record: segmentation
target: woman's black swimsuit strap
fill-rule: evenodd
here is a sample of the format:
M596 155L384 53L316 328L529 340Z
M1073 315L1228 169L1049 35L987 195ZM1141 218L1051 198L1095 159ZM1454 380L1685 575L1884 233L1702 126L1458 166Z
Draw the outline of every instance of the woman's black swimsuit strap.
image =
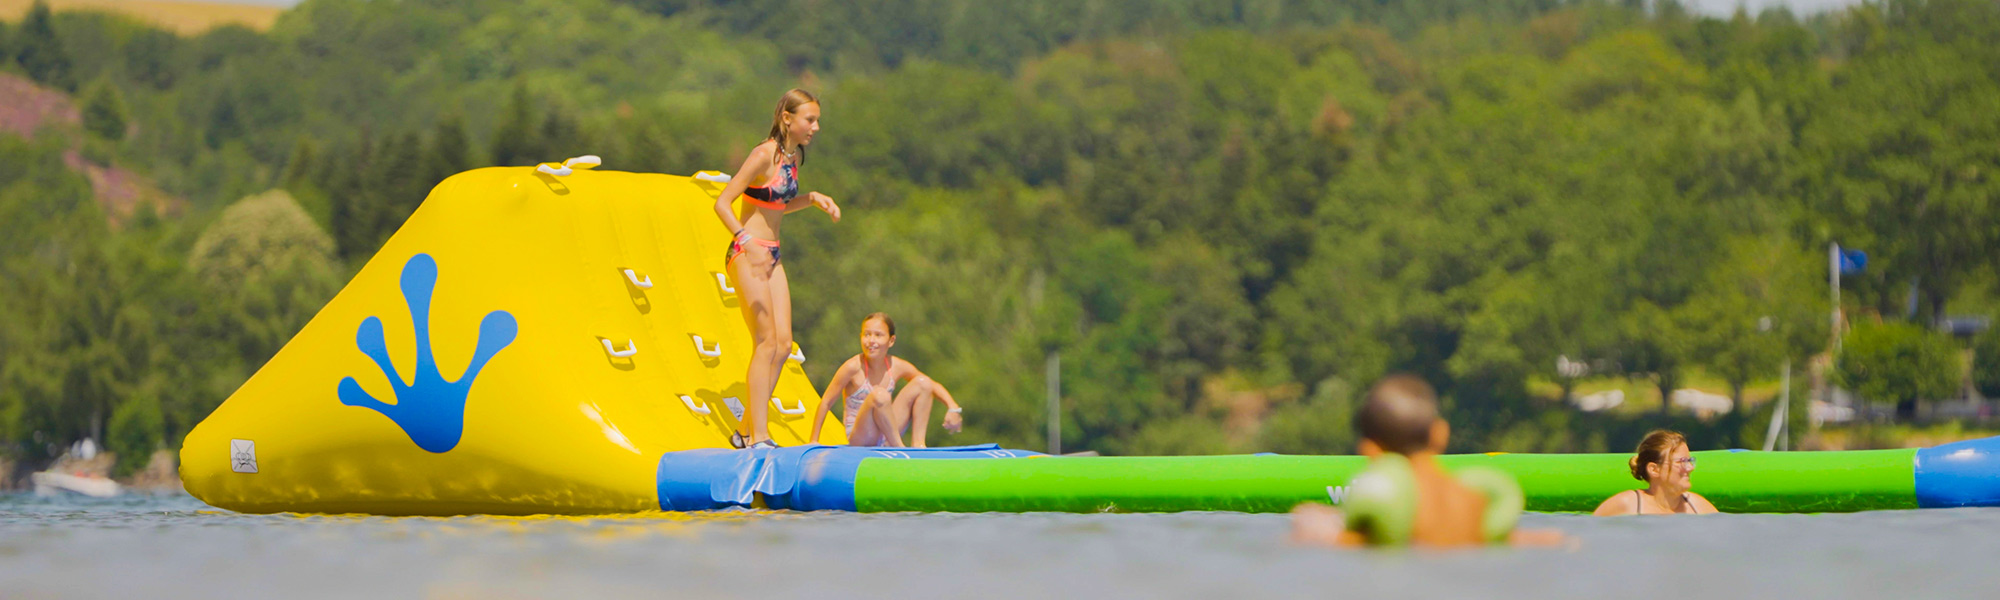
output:
M1633 490L1635 495L1635 514L1643 514L1642 495L1642 490ZM1683 497L1684 501L1690 509L1690 514L1700 514L1697 505L1693 504L1691 496L1684 492Z

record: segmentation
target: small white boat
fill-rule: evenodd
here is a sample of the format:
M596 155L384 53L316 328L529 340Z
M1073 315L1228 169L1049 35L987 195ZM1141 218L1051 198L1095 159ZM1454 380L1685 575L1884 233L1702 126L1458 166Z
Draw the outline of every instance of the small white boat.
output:
M77 494L94 497L113 497L121 493L121 487L114 481L105 477L83 476L47 471L30 474L37 495Z

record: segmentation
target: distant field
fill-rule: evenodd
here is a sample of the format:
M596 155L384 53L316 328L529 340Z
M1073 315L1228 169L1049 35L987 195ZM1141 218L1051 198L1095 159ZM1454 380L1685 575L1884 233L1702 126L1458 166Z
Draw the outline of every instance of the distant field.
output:
M239 24L261 31L268 29L285 9L279 7L213 2L158 0L50 0L49 4L55 11L96 10L128 14L185 35L197 34L214 27L227 24ZM10 22L18 22L32 5L33 0L0 0L0 18Z

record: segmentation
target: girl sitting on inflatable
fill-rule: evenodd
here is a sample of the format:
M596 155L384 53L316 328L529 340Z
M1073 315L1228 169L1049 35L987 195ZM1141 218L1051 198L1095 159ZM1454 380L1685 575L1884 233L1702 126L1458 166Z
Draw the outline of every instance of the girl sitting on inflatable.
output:
M1696 463L1682 434L1668 430L1654 430L1642 439L1629 465L1632 477L1648 484L1645 489L1615 495L1605 500L1592 514L1599 516L1646 514L1711 514L1719 512L1707 499L1691 491L1691 475Z
M927 376L910 363L890 356L888 351L896 344L895 325L886 314L878 312L864 317L860 337L862 352L848 359L840 365L826 387L820 410L815 413L809 442L817 444L827 412L833 409L836 398L845 398L844 422L850 445L903 447L902 432L908 426L911 430L911 447L924 448L933 399L941 400L949 407L942 424L948 432L958 433L962 426L962 410L945 387ZM908 382L899 393L896 389L897 383Z

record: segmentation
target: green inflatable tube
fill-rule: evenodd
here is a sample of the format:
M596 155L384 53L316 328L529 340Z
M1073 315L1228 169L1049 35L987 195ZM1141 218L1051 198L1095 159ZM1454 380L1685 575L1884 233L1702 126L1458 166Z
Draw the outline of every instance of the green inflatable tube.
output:
M854 478L855 509L865 512L1160 512L1199 511L1284 512L1304 501L1339 503L1345 483L1367 463L1359 456L1236 455L1183 457L1121 457L943 460L863 460ZM1920 507L1912 475L1917 449L1825 452L1702 451L1693 488L1725 512L1843 512ZM1588 512L1611 495L1644 486L1628 475L1629 454L1492 454L1441 456L1446 467L1487 466L1515 476L1526 497L1528 510L1546 512Z

